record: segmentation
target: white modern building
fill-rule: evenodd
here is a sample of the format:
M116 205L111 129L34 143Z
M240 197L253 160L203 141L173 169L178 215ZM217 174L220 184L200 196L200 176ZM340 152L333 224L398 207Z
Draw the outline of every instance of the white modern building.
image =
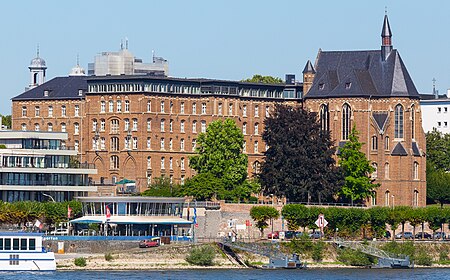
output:
M163 58L152 55L152 63L144 63L142 59L135 57L128 49L128 44L127 42L125 48L121 44L121 49L117 52L103 52L94 57L94 62L88 64L88 75L104 76L109 75L113 76L118 75L145 75L164 76L168 76L169 72L169 66L168 61Z
M64 144L68 138L68 133L58 132L20 131L2 130L0 133L0 199L8 202L29 200L34 201L64 201L71 200L75 197L87 196L89 192L97 191L97 187L89 185L89 177L98 172L92 164L78 163L77 152L73 147L68 147Z
M434 128L443 133L450 133L450 98L447 97L450 93L450 90L448 90L447 95L421 95L421 99L420 104L422 112L422 122L423 128L425 133L432 131Z

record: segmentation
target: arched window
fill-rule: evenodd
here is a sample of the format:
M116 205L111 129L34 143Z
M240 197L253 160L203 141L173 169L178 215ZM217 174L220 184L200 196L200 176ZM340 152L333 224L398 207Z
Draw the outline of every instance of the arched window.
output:
M372 165L372 166L374 169L373 173L371 175L372 179L376 179L378 175L377 172L378 167L377 163L373 162Z
M180 127L180 132L183 133L185 132L185 120L181 120Z
M27 125L24 123L22 123L21 127L22 131L26 131L27 129Z
M342 140L348 140L349 135L351 127L351 108L347 103L343 105L342 110Z
M413 199L413 206L417 207L419 202L419 192L416 190L414 190Z
M414 180L418 180L419 178L419 164L418 162L414 162L413 169L413 178Z
M112 157L111 155L110 162L110 169L119 169L119 157L115 155L113 155Z
M242 132L245 136L247 133L247 123L244 122L243 125L242 130Z
M124 131L129 131L130 129L130 122L128 118L125 118L124 121Z
M165 131L165 121L163 118L160 122L160 131L163 132Z
M378 139L376 135L374 136L372 136L372 151L377 151L378 147Z
M397 138L403 138L403 125L404 115L403 106L399 104L395 107L395 122L394 126L395 128L395 133L394 137Z
M255 135L259 135L259 124L257 123L255 123L254 128L254 133Z
M385 141L384 147L385 145L385 150L389 150L390 144L389 146L390 142L389 144L390 139L389 136L385 136L385 140L384 143Z
M260 163L259 161L255 161L253 164L253 173L255 174L259 174L260 172Z
M390 173L389 167L390 169L389 163L386 162L385 165L385 171L384 169L385 173L385 179L389 179L390 177L389 173Z
M147 120L147 131L151 131L151 120L149 117Z
M414 139L415 139L415 108L414 103L411 107L411 138Z
M376 206L377 204L377 195L376 191L373 191L372 194L371 198L372 206Z
M385 206L389 206L390 204L390 191L387 190L385 193Z
M329 130L329 112L328 105L326 104L322 104L320 108L320 115L319 115L321 127L322 130L327 131Z
M48 123L48 131L53 131L53 124L52 123Z

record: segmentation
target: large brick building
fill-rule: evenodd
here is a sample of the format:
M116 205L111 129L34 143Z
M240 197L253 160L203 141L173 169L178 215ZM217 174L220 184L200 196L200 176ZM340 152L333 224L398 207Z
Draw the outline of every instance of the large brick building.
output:
M174 183L182 183L194 172L189 167L188 159L193 153L198 133L205 132L208 124L217 119L232 118L243 131L245 142L244 151L249 157L248 173L251 177L259 167L266 147L261 137L264 119L277 102L300 104L303 88L302 83L296 83L292 75L289 84L263 84L201 79L183 79L145 75L121 75L119 76L80 76L58 77L23 93L13 99L13 110L12 117L14 130L44 130L67 131L70 136L66 144L78 150L81 162L94 163L99 173L91 178L93 183L101 185L111 185L123 178L136 180L139 190L144 190L153 178L164 176L168 178Z
M425 172L425 137L423 132L418 93L397 50L392 49L391 32L386 16L382 33L382 50L366 51L345 51L331 52L319 51L314 67L309 60L303 72L303 83L297 83L292 76L287 76L287 84L258 84L230 81L160 77L147 75L91 76L74 76L55 78L13 98L12 122L14 130L53 130L70 132L67 145L74 146L79 152L81 162L95 163L99 173L91 179L94 183L111 185L122 178L135 179L140 190L144 190L152 179L164 175L176 184L193 175L187 160L193 152L198 134L205 131L208 124L216 119L231 118L241 127L245 138L244 152L249 156L248 174L252 175L259 167L266 146L261 137L264 119L277 102L296 105L303 104L310 110L318 112L323 128L330 130L336 145L343 146L348 139L348 135L353 125L359 130L364 152L377 170L373 175L381 185L371 202L372 205L405 205L424 206L426 197ZM32 78L36 76L34 66Z
M361 51L318 51L315 69L310 65L305 68L305 74L314 75L314 81L304 97L305 106L318 114L323 128L331 131L332 138L339 147L345 145L353 125L359 132L360 141L365 143L363 149L376 171L371 175L382 185L375 192L370 204L385 206L403 205L422 206L426 205L426 161L425 157L426 141L422 126L422 119L419 94L397 50L392 48L391 39L392 35L387 16L385 16L382 32L382 43L381 50Z

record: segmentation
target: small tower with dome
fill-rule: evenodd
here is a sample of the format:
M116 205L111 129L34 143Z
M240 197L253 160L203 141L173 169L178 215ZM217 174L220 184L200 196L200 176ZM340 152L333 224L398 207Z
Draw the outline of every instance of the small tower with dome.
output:
M39 54L39 47L38 45L37 51L37 55L35 58L31 60L30 66L28 67L30 71L30 80L29 89L31 89L40 85L44 83L45 82L46 70L47 69L45 60L40 57Z
M85 75L85 71L79 64L79 58L77 55L77 65L74 67L72 69L69 75L70 76L85 76L86 74Z

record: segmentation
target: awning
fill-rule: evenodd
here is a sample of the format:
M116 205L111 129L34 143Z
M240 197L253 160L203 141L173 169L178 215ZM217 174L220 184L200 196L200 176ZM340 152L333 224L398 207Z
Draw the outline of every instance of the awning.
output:
M171 225L190 224L194 223L185 219L174 216L112 216L108 222L108 223L115 224L154 224ZM72 223L81 223L85 224L90 223L106 223L106 216L102 215L103 216L85 216L69 221Z

